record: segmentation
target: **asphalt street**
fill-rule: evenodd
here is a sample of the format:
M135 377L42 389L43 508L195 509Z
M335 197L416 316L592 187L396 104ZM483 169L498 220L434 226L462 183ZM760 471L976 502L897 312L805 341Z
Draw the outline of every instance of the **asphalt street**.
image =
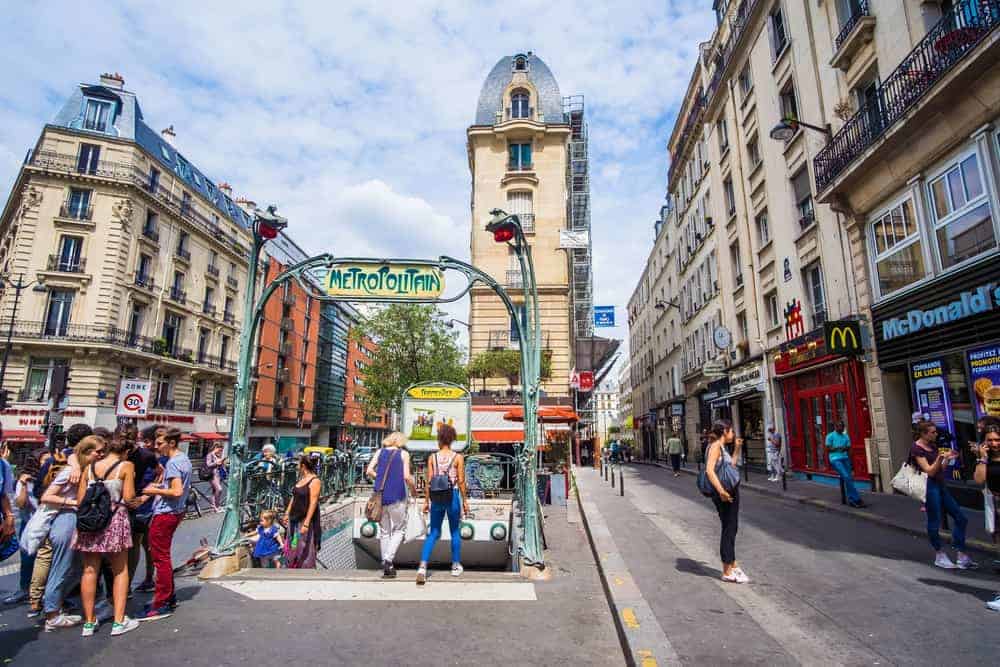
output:
M932 566L932 551L926 539L829 511L745 490L741 497L740 525L736 546L738 560L752 581L747 587L721 582L718 551L719 521L712 502L698 493L693 475L674 478L669 470L648 466L626 467L624 498L593 470L577 471L581 494L596 504L624 558L632 577L683 664L807 664L996 665L1000 642L996 630L1000 615L983 606L1000 587L986 555L976 556L985 566L975 571L945 571Z

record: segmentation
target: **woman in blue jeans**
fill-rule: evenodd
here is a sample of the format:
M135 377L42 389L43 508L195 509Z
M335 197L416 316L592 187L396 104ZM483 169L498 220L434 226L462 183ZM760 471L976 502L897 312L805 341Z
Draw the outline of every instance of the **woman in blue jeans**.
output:
M426 498L423 511L430 512L430 531L424 543L417 573L416 583L421 586L426 582L427 565L434 547L440 537L444 518L447 513L451 543L452 576L458 577L462 574L460 525L463 513L468 513L467 493L465 480L464 457L452 451L451 446L456 438L456 430L451 426L443 423L438 429L437 435L439 450L428 458L427 471ZM431 490L432 481L437 474L448 478L451 489L450 496L443 494L441 498L432 497Z
M965 553L965 537L967 518L945 485L945 469L951 461L958 457L958 453L950 449L946 451L938 449L936 445L938 431L934 423L922 419L916 425L918 437L910 451L910 460L927 475L926 505L927 529L930 542L936 553L934 565L946 569L967 569L976 567L976 563ZM939 532L942 512L946 512L953 518L952 545L956 551L957 560L953 562L943 549Z

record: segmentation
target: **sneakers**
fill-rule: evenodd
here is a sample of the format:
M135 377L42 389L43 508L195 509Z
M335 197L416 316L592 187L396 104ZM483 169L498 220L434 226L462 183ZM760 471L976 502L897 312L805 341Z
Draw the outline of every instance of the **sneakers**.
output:
M388 561L383 561L383 578L396 578L396 571L392 563Z
M61 613L51 619L45 620L44 632L51 632L59 629L73 627L80 624L82 621L82 617L78 615L73 615Z
M451 571L451 576L455 577L459 577L465 571L461 563L453 563Z
M138 621L127 616L124 616L121 623L115 622L112 627L111 636L118 636L129 632L136 629L139 625Z
M39 617L42 613L42 609L30 609L26 615L27 618L31 619Z
M147 593L155 591L155 583L152 581L148 581L140 584L133 589L136 592Z
M978 564L970 558L967 554L963 553L959 553L958 557L956 561L956 566L960 569L974 569L978 568Z
M137 620L140 621L153 621L169 617L173 614L173 610L169 605L165 605L159 608L151 608L144 612ZM130 630L124 630L121 632L127 632Z
M28 593L24 591L18 591L1 600L4 605L18 604L28 599Z
M938 551L934 563L935 566L944 569L956 569L956 565L948 556L944 551Z
M112 619L114 616L114 611L113 607L107 599L105 598L95 604L94 611L96 619L100 622L105 622Z
M426 566L422 566L418 568L416 576L416 583L418 586L426 584L427 570Z
M994 600L985 603L987 608L991 610L1000 612L1000 594L998 594Z
M729 575L723 575L721 580L732 583L744 584L749 583L749 578L740 567L736 567L731 570Z
M89 637L93 636L96 632L100 624L99 620L92 623L84 623L82 628L81 637Z

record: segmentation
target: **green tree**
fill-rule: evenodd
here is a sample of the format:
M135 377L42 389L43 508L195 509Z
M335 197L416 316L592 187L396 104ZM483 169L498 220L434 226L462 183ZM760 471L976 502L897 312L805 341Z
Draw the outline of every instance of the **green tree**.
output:
M402 394L409 385L425 382L451 382L464 385L467 381L467 372L463 362L464 353L457 340L457 333L447 327L443 314L431 305L391 304L362 321L351 331L352 342L367 336L379 345L372 357L371 363L363 372L365 391L363 407L367 414L374 414L384 409L399 409Z
M521 353L517 350L499 349L501 350L488 350L480 353L470 361L468 373L470 377L483 378L485 383L485 378L502 378L506 379L511 390L520 381L521 361ZM541 379L547 379L551 377L551 352L547 350L542 352L540 373Z

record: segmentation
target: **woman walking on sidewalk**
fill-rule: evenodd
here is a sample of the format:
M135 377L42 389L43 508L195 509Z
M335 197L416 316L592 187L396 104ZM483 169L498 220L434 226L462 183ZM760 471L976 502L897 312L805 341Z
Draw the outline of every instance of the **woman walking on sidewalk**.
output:
M976 466L974 472L974 479L976 483L984 485L984 496L986 500L984 511L992 514L993 535L997 535L996 522L1000 517L998 498L1000 498L1000 420L994 421L992 419L984 424L981 446L974 450L977 455ZM1000 611L1000 592L994 599L985 603L988 608L995 611Z
M749 579L737 563L735 553L735 540L738 529L739 499L739 474L733 462L740 459L743 442L742 438L736 438L730 420L719 420L714 423L709 431L710 441L706 451L706 474L715 492L712 498L721 522L720 553L722 564L722 580L733 583L748 583ZM720 471L729 479L735 479L728 490L719 476ZM731 456L728 450L727 445L735 441L735 448ZM725 470L726 466L732 470Z
M407 486L415 496L416 491L410 470L410 455L402 447L406 442L406 435L398 431L392 433L383 440L382 447L372 458L366 471L367 476L374 481L374 489L381 489L382 497L382 513L380 523L380 548L384 578L396 578L396 571L394 565L395 555L404 537L407 519Z
M286 509L285 520L288 530L285 541L285 559L286 567L292 569L311 569L316 567L316 557L321 544L321 535L320 514L318 508L321 484L316 474L318 459L303 454L299 460L299 479L292 491L292 497Z
M224 449L222 442L216 442L206 457L205 461L205 465L211 474L212 499L211 500L213 512L218 512L222 511L221 502L223 492L222 477L222 468L225 462Z
M447 513L451 543L452 576L458 577L462 574L460 525L463 513L468 514L467 492L465 480L464 457L452 451L451 446L456 437L456 431L452 426L445 424L439 427L437 436L439 451L428 458L427 469L427 496L423 511L430 512L430 531L424 543L417 573L416 584L421 585L426 583L427 566L435 544L440 537L444 518Z
M976 563L965 553L965 534L968 521L964 513L945 485L945 469L951 461L957 458L957 452L950 449L937 449L936 444L938 433L936 425L930 421L922 420L917 425L918 438L911 448L910 455L911 463L915 465L927 475L926 502L927 531L930 542L936 553L934 565L946 569L967 569L976 567ZM952 543L957 555L957 562L953 562L943 549L939 532L942 512L947 512L953 519Z

